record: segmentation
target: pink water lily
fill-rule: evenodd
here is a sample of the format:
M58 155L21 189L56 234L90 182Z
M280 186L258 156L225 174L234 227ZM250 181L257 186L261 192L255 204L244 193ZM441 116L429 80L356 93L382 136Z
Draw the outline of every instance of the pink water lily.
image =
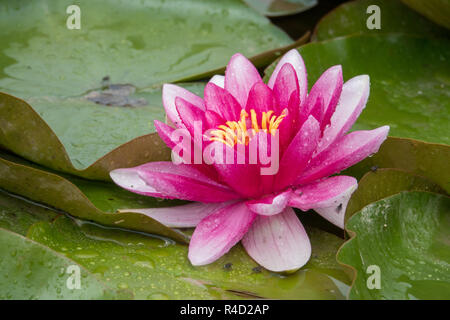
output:
M203 124L202 130L212 132L201 146L202 151L211 146L234 150L235 154L246 153L255 139L265 139L277 133L279 140L279 170L274 175L261 175L262 163L217 163L175 164L171 162L152 162L134 168L118 169L111 172L111 177L119 186L136 193L154 197L183 199L196 202L185 205L168 208L128 209L148 216L170 227L178 228L195 227L189 246L189 259L193 265L205 265L217 260L240 241L250 256L263 267L276 272L297 270L310 259L311 245L306 232L292 207L305 211L312 209L340 228L344 228L344 215L349 198L358 185L354 177L333 175L376 152L387 136L390 127L385 126L372 130L347 133L365 107L369 94L370 83L367 75L357 76L343 83L341 66L334 66L325 71L308 93L307 76L304 63L297 50L291 50L283 56L274 70L267 84L263 82L256 68L242 54L235 54L230 60L224 76L215 75L205 87L203 99L179 86L168 84L163 87L163 102L168 118L176 128L155 120L156 129L163 140L172 150L179 142L173 133L179 128L194 134L196 120ZM248 127L252 134L244 133Z

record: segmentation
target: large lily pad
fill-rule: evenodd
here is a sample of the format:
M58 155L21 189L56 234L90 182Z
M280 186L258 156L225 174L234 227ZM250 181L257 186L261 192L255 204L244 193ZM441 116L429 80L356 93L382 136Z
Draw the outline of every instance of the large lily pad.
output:
M240 52L264 64L294 43L287 35L238 0L214 1L184 0L171 1L147 0L143 1L95 0L76 2L81 10L81 30L71 30L66 27L66 9L73 1L44 0L36 2L25 1L5 2L0 3L0 90L24 100L33 107L36 113L23 101L4 94L0 94L0 145L30 160L52 168L95 179L109 179L105 172L115 167L168 158L167 150L156 136L152 135L154 119L164 119L159 84L205 76L213 70L223 68L233 53ZM101 97L103 89L115 92L113 97ZM132 143L122 145L137 137Z
M124 228L162 235L181 242L188 242L188 236L180 231L165 226L147 216L137 213L118 213L116 210L130 208L147 208L179 205L180 201L164 201L160 199L142 196L126 191L111 183L96 181L90 181L67 175L60 175L47 171L36 165L7 154L0 153L0 187L10 192L64 211L74 216L117 228Z
M2 272L0 276L0 299L111 299L118 298L122 299L131 298L131 293L120 289L113 289L101 282L91 273L73 261L61 254L57 253L42 245L10 231L0 228L0 250L2 257L0 264ZM70 277L74 272L79 272L81 288L76 288L75 279L72 287L67 285L68 281L72 284Z
M430 0L426 1L416 0L401 0L406 4L412 8L425 16L431 20L449 29L450 29L450 2L447 0Z
M368 205L349 220L346 227L353 237L340 250L338 254L338 260L354 269L356 276L349 295L350 299L450 299L450 251L449 244L450 212L450 199L444 196L425 192L404 192ZM378 266L380 284L378 288L375 278Z
M441 28L419 14L411 10L398 0L359 0L345 3L335 9L322 18L316 27L312 37L314 40L321 41L338 37L356 34L376 34L397 33L421 35L444 36L447 32L445 29ZM367 21L374 12L367 13L367 9L373 5L378 6L380 11L380 29L369 29L367 26Z

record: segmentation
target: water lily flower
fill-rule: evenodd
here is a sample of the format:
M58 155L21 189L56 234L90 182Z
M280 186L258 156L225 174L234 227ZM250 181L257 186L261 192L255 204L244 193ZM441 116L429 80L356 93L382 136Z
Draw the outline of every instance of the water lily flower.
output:
M310 260L311 245L307 234L293 208L304 211L313 210L332 223L343 229L345 211L349 198L357 187L356 178L336 174L375 153L386 138L389 130L388 125L373 130L348 132L364 108L369 96L370 83L367 75L356 76L344 83L341 66L333 66L324 72L308 93L307 75L304 63L297 50L291 50L280 59L267 84L263 82L256 68L242 54L235 54L230 60L224 76L215 75L205 87L203 99L179 86L167 83L163 88L163 102L168 118L176 127L155 120L156 130L167 146L174 149L178 142L174 134L178 128L186 130L194 135L194 123L199 120L203 125L202 131L211 133L201 147L202 151L211 146L224 148L247 154L253 140L273 136L276 132L279 139L279 169L274 175L261 175L262 163L194 163L152 162L137 167L112 170L110 174L116 184L135 193L155 197L195 201L186 205L168 208L126 209L144 214L170 227L179 228L196 227L190 241L188 257L193 265L205 265L217 260L240 241L247 252L257 263L269 270L277 272L297 270Z

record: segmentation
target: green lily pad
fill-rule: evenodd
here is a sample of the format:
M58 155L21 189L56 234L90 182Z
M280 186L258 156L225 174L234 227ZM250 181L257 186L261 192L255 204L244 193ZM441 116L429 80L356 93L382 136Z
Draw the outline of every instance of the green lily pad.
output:
M377 153L371 157L369 157L352 167L344 171L344 174L351 175L360 178L367 172L375 168L397 168L429 179L436 183L448 193L450 193L450 164L448 160L450 157L450 149L447 145L427 143L411 139L389 137L382 145Z
M91 273L73 261L61 254L57 253L42 245L13 232L0 228L0 250L2 257L0 264L2 272L0 278L0 299L7 299L96 299L126 299L132 297L131 292L124 290L112 289L100 281ZM77 289L76 275L79 271L80 287Z
M402 0L404 3L425 16L431 20L449 29L450 29L450 2L447 0L430 0L426 1L414 0Z
M253 8L257 11L266 16L272 17L276 17L290 15L299 13L307 10L317 5L319 1L315 0L244 0L249 6Z
M349 295L350 299L450 299L450 260L449 235L448 231L450 227L450 199L444 196L425 192L404 192L368 205L350 219L346 226L352 237L340 250L338 254L338 261L353 268L356 276ZM379 287L375 278L379 275Z
M214 263L203 267L193 267L187 259L187 246L176 244L165 239L118 230L104 228L94 225L72 220L66 217L60 217L52 223L42 222L33 225L27 234L30 238L64 254L84 266L111 286L132 291L137 299L185 299L252 298L313 299L342 299L346 293L348 279L345 273L336 263L335 253L342 240L335 236L316 229L308 230L313 247L313 258L303 269L291 275L283 276L268 272L251 260L240 245L236 246L226 255Z
M72 176L55 174L19 158L0 152L0 187L10 192L20 195L37 202L59 209L76 217L97 222L101 224L118 228L124 228L162 235L180 242L188 242L189 237L181 231L169 228L149 217L138 213L118 213L118 209L161 207L179 205L181 201L170 201L138 195L127 191L111 183L96 181L90 181Z
M153 119L164 120L164 111L161 105L160 84L207 76L214 70L223 68L234 53L240 52L260 63L267 63L294 44L287 35L264 18L237 0L215 1L184 0L168 1L157 0L127 1L86 0L76 2L81 11L81 30L67 29L66 21L69 17L65 9L74 2L46 0L38 2L18 1L13 3L3 2L0 6L0 90L8 94L0 94L0 145L25 158L51 168L94 179L108 180L107 172L113 168L168 158L168 150L154 132Z
M434 183L427 179L398 169L381 169L373 168L373 170L365 174L362 179L358 182L358 188L352 195L347 206L346 213L346 220L367 205L392 195L405 191L424 191L445 194L444 190Z
M397 33L420 35L445 36L447 32L445 29L441 28L407 7L398 0L359 0L345 3L335 9L322 18L316 27L312 36L313 40L321 41L338 37L356 34L365 34L372 35L376 34ZM367 9L373 5L378 6L380 11L380 29L368 29L367 22L369 18L374 12L367 13Z

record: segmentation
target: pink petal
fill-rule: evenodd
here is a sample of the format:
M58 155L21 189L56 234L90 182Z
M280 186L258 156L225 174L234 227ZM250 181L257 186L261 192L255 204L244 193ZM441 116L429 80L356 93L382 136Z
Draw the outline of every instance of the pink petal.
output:
M202 110L205 110L203 99L194 94L187 90L179 86L171 84L164 84L162 90L162 99L164 107L168 118L178 127L182 127L180 118L176 109L175 101L176 97L180 97Z
M228 121L232 121L239 120L240 114L242 107L234 97L229 92L222 88L212 83L208 83L205 87L204 92L204 97L206 105L207 110L211 110L215 112Z
M258 177L252 181L255 185L256 189L260 188L257 196L268 194L274 192L274 180L280 168L279 132L277 132L273 135L263 131L259 131L256 135L251 138L248 148L250 153L253 153L252 150L257 150L258 160L257 158Z
M253 197L259 195L259 191L260 167L256 164L249 164L249 159L248 154L242 153L237 149L237 144L234 148L217 141L213 141L207 148L215 151L211 154L208 152L204 152L204 156L205 162L213 165L221 179L225 183L238 193L245 197ZM239 157L242 157L244 161L240 161ZM227 158L227 155L231 155L230 159Z
M258 82L262 82L262 80L258 72L258 71L250 61L240 53L236 53L238 54L233 55L228 64L226 69L225 76L225 89L232 94L243 108L246 106L247 102L248 94L253 85Z
M192 137L194 136L194 131L196 125L201 135L203 132L203 126L205 121L204 114L205 112L184 99L179 97L175 98L176 109L181 120L182 125L189 131Z
M206 110L205 114L204 115L206 123L206 128L204 129L209 129L216 128L220 125L226 124L225 123L226 121L217 113L211 110Z
M324 119L325 108L324 101L322 97L321 96L317 96L316 100L312 108L309 112L309 115L314 117L319 123L322 123L323 117ZM303 121L301 120L300 122L302 123Z
M225 81L225 77L221 75L215 75L208 81L222 88L224 88Z
M321 132L320 131L320 123L311 115L303 125L284 152L280 164L280 171L275 180L277 185L277 189L282 189L291 185L299 175L306 167L318 144Z
M288 113L287 115L280 124L278 128L280 140L280 153L288 146L292 139L294 135L298 133L299 127L299 100L298 91L291 92L292 93L287 106Z
M267 85L262 82L257 82L251 89L248 95L247 103L245 109L250 115L250 110L253 109L255 110L258 118L258 123L261 123L261 118L262 112L266 112L273 109L276 104L274 96L271 89Z
M171 149L179 142L174 140L173 141L172 135L175 129L162 122L158 120L154 120L154 125L157 132L159 136L170 149Z
M341 93L343 80L342 75L342 67L338 65L330 68L325 71L316 82L312 88L309 94L304 108L301 112L302 121L306 120L309 115L313 113L313 109L316 106L318 97L323 98L323 113L319 120L321 124L322 131L329 122L331 117L334 112Z
M277 103L278 108L279 109L275 110L279 115L285 107L289 107L289 114L292 114L292 120L297 119L299 111L300 104L299 95L299 86L296 73L294 67L289 63L285 63L282 67L279 72L276 79L273 89L274 96ZM295 92L296 101L296 105L293 105L291 101L291 95Z
M242 243L249 255L259 264L265 268L275 272L294 271L306 264L310 257L311 253L311 245L307 233L292 208L287 207L282 213L270 216L258 216L255 220L252 226L242 240Z
M368 131L355 131L343 137L328 149L321 153L313 159L305 172L303 172L295 184L304 184L339 172L355 164L369 156L377 152L379 148L386 138L389 130L389 126L382 127Z
M354 177L346 176L334 176L310 184L298 187L290 199L289 205L300 209L306 211L313 209L329 221L341 228L343 228L346 208L351 195L357 189L357 181Z
M152 162L137 167L125 169L117 169L110 172L111 177L115 183L128 190L136 193L165 198L172 198L210 203L232 200L240 198L237 194L227 187L211 179L203 173L192 166L183 164L176 165L171 162Z
M121 169L115 169L110 172L110 176L115 183L121 187L127 190L138 194L155 197L164 197L164 195L151 186L146 184L146 183L141 177L137 168L125 168Z
M303 104L306 100L307 95L308 91L307 77L306 68L303 60L299 53L296 49L292 49L285 54L280 60L273 72L269 80L268 85L270 88L274 88L275 83L279 73L284 65L287 63L291 64L295 70L299 85L300 102Z
M366 75L361 75L348 80L343 86L339 102L334 113L331 118L331 125L324 130L323 138L319 144L318 153L324 150L335 141L343 136L352 126L360 115L366 104L369 96L370 86L370 78Z
M119 212L133 212L143 214L171 228L188 228L197 226L199 222L207 216L226 206L230 206L230 202L214 203L208 203L208 204L196 202L185 205L177 206L173 207L155 208L131 209L120 209Z
M273 195L256 200L251 200L246 202L247 207L252 211L260 215L274 215L282 212L285 208L289 200L292 190L290 189L278 194Z
M201 155L201 143L199 143L198 139L194 141L195 133L193 132L194 126L187 128L179 128L175 129L157 120L154 120L155 127L160 137L170 149L173 149L177 146L184 151L178 150L172 153L172 159L176 158L179 159L180 163L196 163L195 155L195 151L198 151ZM202 135L202 133L198 133L197 137ZM187 152L186 157L183 152ZM180 152L184 157L180 157ZM193 123L193 119L189 124Z
M226 253L237 243L241 240L250 227L256 215L248 209L244 202L233 204L219 210L203 219L197 226L191 238L188 256L192 264L196 266L208 264L216 260Z

